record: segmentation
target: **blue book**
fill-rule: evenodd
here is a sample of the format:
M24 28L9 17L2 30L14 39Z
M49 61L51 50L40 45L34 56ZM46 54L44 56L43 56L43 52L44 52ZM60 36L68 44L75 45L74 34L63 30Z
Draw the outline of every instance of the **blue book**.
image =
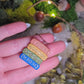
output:
M38 70L40 67L41 66L29 57L23 53L20 55L20 58L30 65L31 66L36 70Z

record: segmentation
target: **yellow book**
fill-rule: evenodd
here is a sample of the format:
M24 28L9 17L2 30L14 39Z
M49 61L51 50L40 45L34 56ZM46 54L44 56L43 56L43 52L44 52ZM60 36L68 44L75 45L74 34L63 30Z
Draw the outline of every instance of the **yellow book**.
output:
M39 57L44 61L48 58L48 56L38 48L35 46L31 44L29 44L27 48Z

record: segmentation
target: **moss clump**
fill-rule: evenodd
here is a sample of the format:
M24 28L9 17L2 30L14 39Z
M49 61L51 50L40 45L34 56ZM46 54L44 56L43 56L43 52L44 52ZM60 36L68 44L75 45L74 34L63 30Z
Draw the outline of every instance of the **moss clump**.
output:
M23 1L24 0L1 0L0 3L0 8L6 8L4 9L9 8L14 9L20 5Z
M32 5L32 2L29 0L24 0L22 4L19 6L21 7L19 7L14 10L10 9L6 9L6 11L9 17L8 16L9 22L21 21L28 22L32 24L36 23L35 22L34 18L28 15L27 10L28 7ZM30 14L33 15L34 15L36 11L35 10L34 8L31 8L29 11Z
M59 22L63 22L61 20L53 18L54 17L48 17L48 18L44 20L44 24L43 28L45 28L52 27Z
M59 15L60 13L60 17L61 17L68 21L69 22L71 22L78 19L77 15L75 11L75 5L78 0L68 0L69 4L70 2L71 8L69 10L65 11L60 11L58 9L58 7L57 9L54 5L50 4L46 3L48 2L42 2L39 4L35 6L36 10L40 11L44 11L42 12L50 14L55 13L58 17ZM53 25L51 24L55 25L54 24L59 22L59 21L57 18L55 21L55 18L50 19L52 18L47 18L49 19L45 20L44 27L48 27ZM33 3L35 3L40 0L32 0ZM60 0L52 0L56 3ZM59 14L57 13L59 12ZM56 12L53 12L54 11Z
M0 26L4 24L7 20L7 13L2 9L0 9Z
M59 12L61 17L62 17L68 21L70 22L76 20L77 19L77 15L75 11L75 5L78 0L68 0L69 4L70 2L71 8L67 11L59 11L58 8L57 8L52 4L49 5L47 2L42 2L36 6L35 5L36 10L41 11L43 11L45 13L49 13L49 14L54 11ZM34 3L40 0L32 0L33 2ZM56 3L60 0L52 0ZM52 12L52 10L53 10L53 11Z
M57 9L54 5L50 4L50 5L46 2L43 2L39 3L39 4L35 6L35 9L38 11L43 11L45 13L49 13L53 10L57 11ZM41 0L32 0L33 3L36 3L37 2ZM52 0L56 2L58 1L56 0Z

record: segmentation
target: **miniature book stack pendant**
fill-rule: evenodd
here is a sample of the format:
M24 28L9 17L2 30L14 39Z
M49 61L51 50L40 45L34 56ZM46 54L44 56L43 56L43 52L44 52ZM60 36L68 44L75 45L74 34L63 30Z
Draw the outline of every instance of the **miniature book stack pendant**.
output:
M34 38L33 38L28 45L27 48L24 48L21 55L20 54L20 58L31 66L36 70L38 70L40 68L40 64L48 58L47 53L48 55L49 50L43 43L38 40Z

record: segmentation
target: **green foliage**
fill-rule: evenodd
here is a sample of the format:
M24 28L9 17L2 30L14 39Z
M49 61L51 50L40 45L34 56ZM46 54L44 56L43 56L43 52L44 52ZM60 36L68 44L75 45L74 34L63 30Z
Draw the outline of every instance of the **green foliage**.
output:
M49 14L53 13L54 10L55 12L54 13L58 16L59 16L60 13L60 17L61 17L68 21L69 22L71 22L78 19L77 15L75 11L75 5L78 0L68 0L69 4L70 2L71 8L67 11L60 11L58 9L58 7L57 9L54 5L50 4L46 3L48 2L42 2L40 3L36 6L35 7L37 11L43 11L45 13L49 13ZM47 18L49 19L45 20L44 27L48 27L53 25L52 24L58 23L59 21L57 18L55 21L55 18L52 18L52 21L51 18ZM32 0L33 3L35 3L40 0ZM58 3L59 0L52 0L56 3ZM57 13L59 12L59 14ZM51 24L51 25L50 26L50 24Z
M14 3L18 5L19 5L24 1L22 0L14 0Z
M63 22L61 20L53 18L54 17L48 17L48 18L44 20L44 24L43 28L53 27L53 25L57 24L59 22Z
M2 9L0 9L0 25L3 25L7 20L7 13Z
M73 22L73 21L78 19L77 14L75 10L75 5L78 0L68 0L68 1L70 4L71 8L67 11L59 11L61 15L61 17L68 21L69 22Z
M34 3L35 3L41 0L30 0ZM57 3L59 0L51 0Z
M6 9L6 11L9 16L9 20L10 22L21 21L28 22L32 24L36 23L35 22L34 18L28 15L27 10L28 7L32 5L32 2L28 0L24 0L22 4L19 6L21 7L19 7L14 10L10 9ZM29 11L30 14L33 15L35 14L35 9L33 8L32 7Z
M79 19L75 21L74 22L76 27L80 32L84 32L84 19Z
M6 8L4 9L9 8L14 9L20 5L23 1L24 0L3 0L5 1L0 1L0 8Z
M46 2L42 2L40 3L34 7L37 9L35 10L42 11L45 13L48 13L54 9L55 10L56 10L55 6L51 4L50 5ZM33 3L35 3L41 0L32 0ZM54 0L55 2L59 0Z

